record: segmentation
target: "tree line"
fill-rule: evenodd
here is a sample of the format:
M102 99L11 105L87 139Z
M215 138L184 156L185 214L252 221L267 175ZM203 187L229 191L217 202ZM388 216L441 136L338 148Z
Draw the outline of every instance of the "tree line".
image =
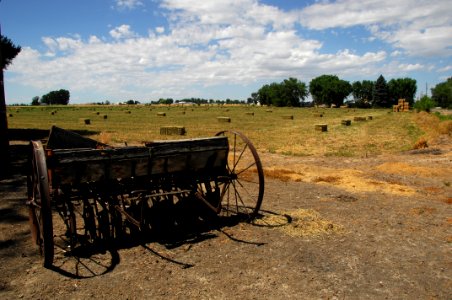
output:
M69 102L70 98L70 94L69 90L62 89L58 90L52 91L44 95L40 98L37 96L33 97L31 105L39 105L43 104L48 105L67 105Z
M391 79L388 83L381 74L376 81L367 80L351 82L341 79L335 75L322 75L311 80L309 86L295 78L286 79L279 83L273 83L264 85L256 92L252 93L248 99L248 103L277 106L289 106L296 107L308 105L305 101L309 93L313 99L311 105L323 105L340 107L345 104L360 108L368 108L373 107L388 108L398 103L398 99L404 99L412 106L414 105L417 86L416 80L411 78L401 78ZM439 84L431 89L432 93L432 102L442 107L451 107L452 103L452 79L450 78L445 82ZM351 94L353 99L345 101Z

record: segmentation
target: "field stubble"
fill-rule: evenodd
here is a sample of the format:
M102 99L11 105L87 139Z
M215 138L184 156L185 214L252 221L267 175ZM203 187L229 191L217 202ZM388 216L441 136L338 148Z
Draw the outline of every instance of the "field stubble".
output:
M191 138L212 136L222 130L235 129L241 131L250 138L259 150L272 153L299 156L321 155L326 156L362 157L370 155L389 153L411 149L422 134L411 113L392 113L387 110L333 109L307 108L272 108L271 111L264 107L226 106L199 106L193 107L171 106L51 106L46 107L31 107L9 108L11 116L8 120L9 128L18 129L35 129L48 130L53 125L69 130L79 130L90 134L91 138L115 145L125 144L132 145L139 145L146 141L165 139ZM184 136L171 135L173 136L160 135L161 126L184 126L187 132ZM320 132L313 130L316 124L328 124L328 131ZM217 121L220 116L231 117L231 123ZM351 126L341 125L341 120L352 120ZM354 117L362 117L367 120L370 115L372 120L354 121ZM89 119L91 124L85 124L84 119ZM287 118L289 114L293 119Z

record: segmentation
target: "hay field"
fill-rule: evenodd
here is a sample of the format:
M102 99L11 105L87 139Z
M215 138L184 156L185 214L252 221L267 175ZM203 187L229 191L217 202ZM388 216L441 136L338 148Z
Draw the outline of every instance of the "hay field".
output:
M415 117L420 118L414 113L394 113L388 110L378 109L279 108L238 106L195 106L191 107L175 106L136 105L132 106L92 106L70 105L66 106L21 107L8 107L8 126L12 129L40 129L47 130L54 125L70 130L77 130L89 133L90 137L105 143L116 144L140 145L144 141L160 139L174 139L212 136L221 130L236 129L246 134L260 151L287 155L300 156L316 155L354 157L390 153L411 149L424 133L416 124ZM187 132L185 136L170 135L172 136L160 135L161 126L184 126ZM329 129L325 132L315 131L315 124L327 124ZM232 122L220 122L217 117L229 117ZM343 126L341 120L351 120L351 126ZM365 121L354 121L356 117L361 117ZM85 124L84 119L89 119L91 124Z

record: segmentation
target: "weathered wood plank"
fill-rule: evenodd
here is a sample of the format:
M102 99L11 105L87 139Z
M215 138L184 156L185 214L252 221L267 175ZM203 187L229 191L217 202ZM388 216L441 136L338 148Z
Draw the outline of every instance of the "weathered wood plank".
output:
M229 147L227 137L222 136L209 138L148 142L146 147L129 147L110 149L57 149L50 151L47 160L48 166L52 173L54 182L63 183L75 183L97 181L108 179L127 178L138 176L155 176L176 173L187 173L189 177L201 174L205 177L222 174L226 171L227 157Z
M65 130L54 125L51 129L46 147L49 149L61 149L84 148L95 148L99 146L107 146L92 139L84 137L74 132Z

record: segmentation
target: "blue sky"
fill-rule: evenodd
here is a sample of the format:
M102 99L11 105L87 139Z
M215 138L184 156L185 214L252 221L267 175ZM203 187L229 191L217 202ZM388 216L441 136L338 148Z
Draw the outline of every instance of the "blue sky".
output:
M276 0L217 0L213 1L201 0L43 0L39 1L19 0L0 0L0 21L2 33L23 49L5 73L5 90L7 104L30 103L34 96L41 96L53 90L66 89L71 93L70 103L84 103L105 101L116 102L130 99L147 102L161 98L174 98L197 97L209 99L246 99L264 84L281 81L289 77L295 77L308 84L311 79L324 74L332 74L351 82L359 80L376 80L381 73L387 79L409 77L418 81L418 95L428 89L452 76L452 22L450 0L361 0L318 1Z

